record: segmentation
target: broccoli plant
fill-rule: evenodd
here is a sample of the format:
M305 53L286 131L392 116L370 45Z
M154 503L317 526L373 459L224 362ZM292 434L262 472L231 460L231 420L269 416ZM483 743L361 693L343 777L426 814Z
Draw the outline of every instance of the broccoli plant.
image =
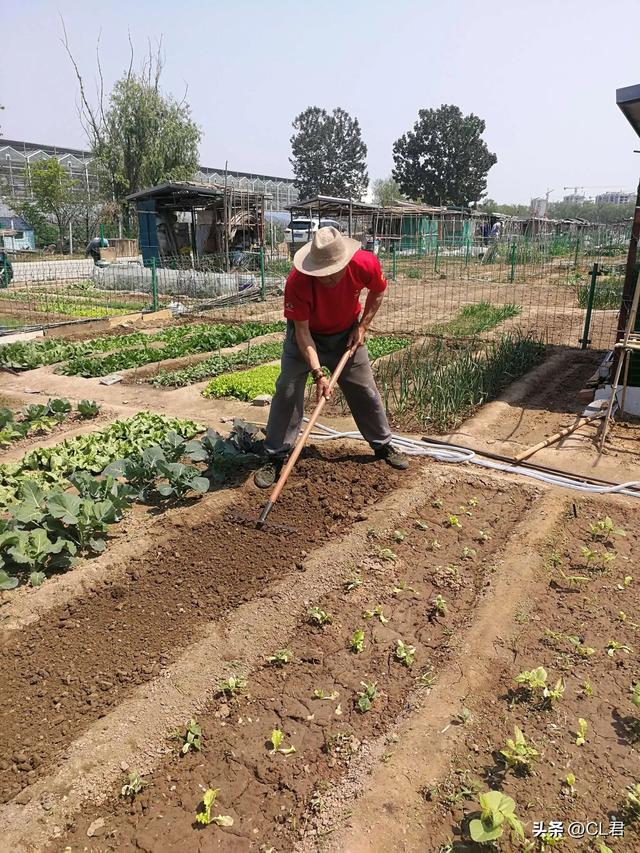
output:
M481 844L493 842L502 836L506 824L514 831L520 840L524 841L524 829L522 824L515 814L515 801L500 791L491 790L479 795L480 817L470 821L469 828L471 839L475 842Z
M500 753L505 760L507 767L511 769L517 774L528 775L531 771L532 762L540 755L538 751L527 743L523 733L519 727L515 725L514 730L514 739L508 738L505 748L501 749Z
M222 827L228 827L232 826L234 822L232 817L228 815L220 815L212 816L211 812L214 804L219 793L219 789L207 789L203 795L202 804L202 808L198 808L196 815L196 823L207 826L213 823Z
M361 686L364 688L363 691L358 692L355 704L359 712L364 713L368 712L371 708L374 700L377 694L377 686L376 682L369 683L361 682Z
M81 418L86 419L91 419L97 417L101 408L97 402L92 400L83 399L78 402L77 407L77 411Z
M54 398L47 401L46 411L47 415L53 417L58 422L62 422L72 410L72 406L68 399L64 398Z

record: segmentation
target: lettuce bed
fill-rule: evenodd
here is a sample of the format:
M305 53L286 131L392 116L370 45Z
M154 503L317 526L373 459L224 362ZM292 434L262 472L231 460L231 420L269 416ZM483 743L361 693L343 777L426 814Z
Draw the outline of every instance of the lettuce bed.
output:
M273 395L275 391L275 384L280 372L280 365L263 365L246 370L219 375L211 380L203 391L203 396L210 398L232 397L244 401L249 401L257 396L266 394ZM407 346L411 341L407 338L385 337L376 337L370 339L367 343L370 359L374 361L379 358Z

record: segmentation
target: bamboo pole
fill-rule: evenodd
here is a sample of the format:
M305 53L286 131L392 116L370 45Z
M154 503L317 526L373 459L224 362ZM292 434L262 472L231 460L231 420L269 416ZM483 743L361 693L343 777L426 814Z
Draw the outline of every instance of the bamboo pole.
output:
M604 416L604 412L600 411L593 415L581 418L577 422L571 426L563 429L535 445L516 455L514 458L518 462L528 458L540 450L553 444L564 437L572 433L581 427L591 422Z

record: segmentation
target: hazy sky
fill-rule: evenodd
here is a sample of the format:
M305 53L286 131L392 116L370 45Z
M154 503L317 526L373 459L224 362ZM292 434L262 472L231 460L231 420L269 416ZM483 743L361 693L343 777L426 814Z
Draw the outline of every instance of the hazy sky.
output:
M634 189L640 172L640 142L615 104L615 88L640 82L638 35L639 0L511 0L504 2L378 0L262 1L133 0L87 4L85 0L21 0L3 5L0 59L0 121L4 137L77 147L87 145L76 110L77 92L73 71L61 45L58 11L64 16L73 50L88 79L95 78L95 40L102 29L102 60L107 84L119 77L128 63L127 29L140 59L148 41L162 36L166 60L163 89L180 96L186 84L194 118L202 128L201 164L249 171L288 176L292 117L309 105L341 106L359 118L367 146L370 178L384 177L392 170L392 142L413 125L419 108L453 103L486 119L485 140L499 158L488 177L488 195L500 202L524 202L553 188L552 200L561 199L564 185L603 185L612 189ZM587 195L602 191L588 186Z

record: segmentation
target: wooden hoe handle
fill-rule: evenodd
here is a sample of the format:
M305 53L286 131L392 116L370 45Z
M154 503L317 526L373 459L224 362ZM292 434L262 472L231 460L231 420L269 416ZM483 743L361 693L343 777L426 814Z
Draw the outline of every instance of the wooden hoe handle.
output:
M289 457L280 474L279 478L257 523L257 527L261 527L274 504L278 499L291 472L309 436L313 429L324 406L327 398L323 395L318 402L303 431L299 437ZM352 354L351 349L347 349L333 372L329 382L329 391L333 390L347 362Z

